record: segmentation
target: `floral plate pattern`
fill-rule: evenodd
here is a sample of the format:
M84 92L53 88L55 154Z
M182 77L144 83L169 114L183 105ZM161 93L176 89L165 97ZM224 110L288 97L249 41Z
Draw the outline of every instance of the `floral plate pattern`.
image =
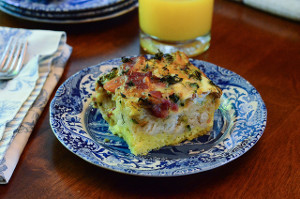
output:
M260 95L257 91L250 83L240 76L233 72L226 69L207 62L191 59L190 61L199 68L216 84L223 90L223 95L221 99L221 104L214 117L214 126L209 135L200 137L191 141L187 141L175 146L168 146L156 151L151 152L145 156L136 156L131 154L124 140L112 134L108 129L108 125L99 112L90 105L96 79L100 74L108 71L122 63L120 58L102 62L98 65L86 68L71 77L59 87L50 105L50 124L55 135L62 144L73 153L90 163L104 168L123 173L135 175L160 177L167 176L178 176L192 174L212 169L225 164L239 157L255 145L262 135L266 125L267 117L267 111L264 103Z
M10 5L0 0L0 5L2 9L10 11L16 13L20 15L39 19L58 20L66 20L71 19L76 20L89 17L104 16L124 10L128 8L137 3L137 0L128 0L113 6L105 7L101 9L92 10L88 10L77 12L42 12L33 11Z
M39 12L39 11L48 12L75 12L79 11L97 9L101 9L110 6L116 5L116 4L124 2L124 0L5 0L5 3L25 10L29 10Z
M32 11L11 9L11 7L8 7L0 1L0 10L5 13L21 19L32 21L45 23L62 24L72 24L87 23L106 20L109 19L121 16L130 12L137 8L138 3L134 0L133 2L129 1L121 5L121 8L118 6L111 8L107 8L100 10L89 12L91 11L86 11L75 13L65 13L67 14L61 13L41 13Z

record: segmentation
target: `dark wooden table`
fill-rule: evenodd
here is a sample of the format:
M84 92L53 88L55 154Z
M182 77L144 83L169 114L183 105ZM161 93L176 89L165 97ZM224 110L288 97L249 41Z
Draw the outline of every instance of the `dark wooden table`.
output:
M216 169L189 176L165 178L151 178L126 175L117 173L91 165L71 153L56 139L49 125L49 102L38 122L22 155L9 184L0 186L0 198L10 198L14 199L27 198L173 198L300 198L300 46L300 24L253 9L231 1L216 0L212 32L212 42L209 50L195 58L208 61L233 71L247 79L260 93L267 107L268 113L267 127L262 137L254 147L241 157L230 163ZM18 19L0 12L0 26L41 29L62 30L66 31L68 36L68 42L73 48L73 52L59 85L77 71L105 60L126 55L136 55L142 53L139 46L139 40L138 13L135 11L124 16L107 21L77 25L55 25L35 23Z

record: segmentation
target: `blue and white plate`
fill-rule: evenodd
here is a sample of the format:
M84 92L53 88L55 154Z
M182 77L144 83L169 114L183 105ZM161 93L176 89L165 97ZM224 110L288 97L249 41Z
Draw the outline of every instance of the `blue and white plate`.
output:
M75 12L89 10L97 9L101 9L107 7L116 5L116 4L124 2L126 0L4 0L0 0L2 1L9 5L20 8L20 9L33 11L38 12Z
M128 0L124 2L117 4L113 6L106 7L102 9L90 10L83 11L77 12L40 12L29 10L23 9L19 7L16 7L6 3L7 2L0 1L0 6L7 10L17 13L21 15L30 17L46 19L75 19L89 17L102 16L110 14L132 6L134 4L136 4L137 0Z
M215 115L213 129L209 135L200 137L191 141L187 141L175 146L168 146L156 151L151 152L145 156L136 156L131 154L124 140L112 134L108 129L108 125L97 109L92 108L90 99L93 93L95 81L100 74L108 71L122 63L120 58L107 61L95 66L84 69L71 77L59 87L50 105L50 123L55 135L62 144L73 153L85 160L95 165L115 171L134 175L163 177L164 176L178 176L192 174L212 169L225 164L239 157L255 145L262 135L266 125L267 117L267 111L264 103L260 95L254 87L242 77L231 71L207 62L191 59L191 62L202 70L209 78L223 90L223 95L221 99L221 104Z
M46 23L63 24L67 24L86 23L100 21L109 19L121 16L132 11L137 8L138 2L135 0L132 2L126 2L125 6L120 8L115 9L116 7L112 8L114 9L109 8L103 10L93 11L92 12L88 11L77 13L76 14L72 13L58 13L54 14L49 12L50 13L41 13L25 10L18 11L7 6L0 1L0 9L1 11L18 18L31 21ZM101 12L105 10L104 14Z
M78 20L83 19L89 17L95 17L106 16L110 14L116 13L136 5L137 4L137 0L127 0L126 2L118 4L114 6L107 7L102 9L88 11L74 12L39 12L28 10L20 9L22 8L12 6L4 2L0 2L0 6L4 9L17 14L28 17L33 18L35 18L39 20Z

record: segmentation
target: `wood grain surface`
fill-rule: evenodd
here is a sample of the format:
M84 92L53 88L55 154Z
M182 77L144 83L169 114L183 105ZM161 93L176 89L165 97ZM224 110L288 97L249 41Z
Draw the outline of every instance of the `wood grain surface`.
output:
M184 199L201 198L251 198L262 199L300 198L300 26L299 22L291 21L256 10L235 2L220 0L216 0L214 10L211 47L208 51L195 58L208 61L233 71L245 78L259 91L266 105L268 113L267 126L263 135L257 144L249 151L239 158L219 168L198 174L180 177L160 178L140 177L121 174L97 167L84 161L70 152L56 139L49 125L49 103L40 118L28 142L12 177L8 185L0 185L0 198L18 199L27 198L33 199L38 198L176 198ZM136 10L121 17L105 21L92 23L72 25L60 25L37 23L15 18L0 12L0 25L20 28L62 30L67 32L68 44L74 48L59 85L72 75L82 69L108 59L129 55L137 55L143 53L139 45L139 35L138 14Z

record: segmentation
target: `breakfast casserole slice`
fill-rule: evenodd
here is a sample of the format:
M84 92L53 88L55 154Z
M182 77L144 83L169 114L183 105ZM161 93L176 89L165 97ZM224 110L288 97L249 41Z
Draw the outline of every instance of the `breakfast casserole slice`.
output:
M178 52L171 54L164 54L160 52L150 59L141 56L132 58L122 58L123 65L112 69L109 73L100 75L95 86L95 93L92 98L95 107L99 109L103 117L109 123L109 129L112 133L121 137L126 141L131 152L136 155L146 155L150 150L155 150L168 145L175 145L185 140L190 140L208 133L212 129L215 110L219 108L222 93L221 89L209 80L203 72L191 64L187 56L183 52Z

